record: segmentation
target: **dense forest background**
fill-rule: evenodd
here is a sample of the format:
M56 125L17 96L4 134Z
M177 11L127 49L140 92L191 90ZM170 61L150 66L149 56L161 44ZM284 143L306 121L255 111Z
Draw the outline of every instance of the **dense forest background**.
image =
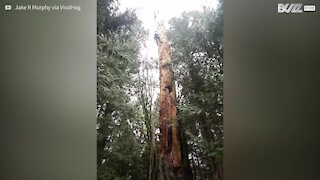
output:
M140 51L144 44L148 33L143 27L134 10L128 10L124 12L119 12L119 2L115 0L98 0L97 29L97 166L98 180L122 180L126 179L141 180L149 179L153 180L160 179L161 175L159 168L159 103L156 91L159 87L159 82L153 78L154 70L158 69L157 59L147 59L141 56ZM190 168L192 179L198 180L207 179L221 180L223 172L223 90L223 3L221 0L217 8L204 7L202 11L185 12L178 18L172 18L169 23L171 27L167 33L170 42L172 63L177 90L177 116L180 126L180 132L185 165Z

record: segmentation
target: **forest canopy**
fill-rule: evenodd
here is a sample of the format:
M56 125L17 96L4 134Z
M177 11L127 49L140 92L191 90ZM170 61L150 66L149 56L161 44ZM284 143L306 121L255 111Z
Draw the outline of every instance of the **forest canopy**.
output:
M134 10L119 11L119 2L115 0L97 0L97 21L97 156L98 180L104 180L131 179L136 180L153 179L165 179L166 176L161 168L160 147L159 113L160 109L159 94L155 93L159 86L159 80L154 78L153 72L159 69L158 59L147 59L141 56L141 49L148 35ZM177 96L176 100L177 118L183 164L188 171L183 179L208 179L221 180L223 172L223 88L223 5L221 1L217 8L204 7L202 11L191 11L185 12L179 17L172 18L169 22L170 26L166 33L170 44L171 63L175 84Z

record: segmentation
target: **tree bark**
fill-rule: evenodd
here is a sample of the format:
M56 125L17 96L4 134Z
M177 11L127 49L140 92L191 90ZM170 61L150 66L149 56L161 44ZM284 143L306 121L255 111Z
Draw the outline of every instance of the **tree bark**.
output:
M160 128L160 157L164 179L169 180L186 180L185 173L184 165L183 165L181 149L180 144L180 140L179 125L176 118L176 92L173 74L172 68L171 66L170 49L168 41L164 33L162 33L160 39L159 47L158 51L159 55L160 77L160 110L159 114Z

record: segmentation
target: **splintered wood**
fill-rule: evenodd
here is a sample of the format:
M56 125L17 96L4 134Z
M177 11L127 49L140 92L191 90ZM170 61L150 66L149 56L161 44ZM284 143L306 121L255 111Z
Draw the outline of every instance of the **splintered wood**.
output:
M160 42L158 51L159 55L160 81L160 110L159 114L160 128L160 147L161 159L163 163L164 173L165 178L170 180L181 179L183 178L183 165L181 157L180 139L179 126L176 117L177 110L176 107L176 92L174 80L174 75L172 70L170 54L170 49L168 41L165 35L165 33L161 33Z

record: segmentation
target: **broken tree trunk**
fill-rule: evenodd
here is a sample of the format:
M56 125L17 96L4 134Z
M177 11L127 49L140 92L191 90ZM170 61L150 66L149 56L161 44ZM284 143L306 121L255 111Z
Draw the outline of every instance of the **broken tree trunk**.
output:
M176 117L177 110L176 109L176 92L173 73L171 65L170 50L168 41L164 32L161 33L161 34L158 52L159 54L160 80L160 110L159 114L160 128L160 159L162 167L163 178L167 180L179 180L186 179L185 174L180 144L180 137L179 126Z

